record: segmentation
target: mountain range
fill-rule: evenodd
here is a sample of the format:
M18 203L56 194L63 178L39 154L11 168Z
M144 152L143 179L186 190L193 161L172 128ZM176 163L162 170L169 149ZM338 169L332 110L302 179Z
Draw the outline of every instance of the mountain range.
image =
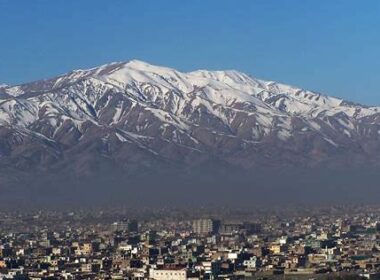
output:
M54 78L14 86L0 85L0 182L9 182L24 177L48 174L65 174L69 176L85 177L116 169L126 174L145 173L162 168L186 171L207 167L252 171L261 168L303 167L312 168L323 166L331 167L380 166L380 107L365 106L315 92L271 81L264 81L234 70L220 71L199 70L185 73L170 68L153 65L137 60L127 62L117 62L86 70L76 70Z

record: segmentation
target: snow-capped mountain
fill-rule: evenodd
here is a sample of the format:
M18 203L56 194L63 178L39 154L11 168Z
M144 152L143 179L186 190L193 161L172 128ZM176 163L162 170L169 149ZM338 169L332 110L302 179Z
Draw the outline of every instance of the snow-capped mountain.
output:
M380 108L364 106L310 91L270 81L259 80L237 71L210 71L202 70L185 73L169 68L156 66L140 61L134 61L113 63L86 70L77 70L54 78L16 86L0 86L0 166L2 170L10 170L19 172L63 170L77 174L89 174L106 166L116 167L128 172L162 166L188 168L206 163L221 164L249 170L259 166L275 166L298 165L306 166L329 165L333 166L363 164L379 165L380 161Z

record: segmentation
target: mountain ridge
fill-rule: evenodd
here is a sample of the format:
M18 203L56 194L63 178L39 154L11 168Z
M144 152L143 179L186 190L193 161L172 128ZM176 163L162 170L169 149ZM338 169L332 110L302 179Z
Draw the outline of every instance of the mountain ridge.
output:
M106 166L115 166L132 174L141 170L150 170L154 168L179 166L185 170L190 170L196 166L212 161L215 166L223 165L252 170L260 166L348 166L366 164L377 166L380 162L380 107L365 106L303 89L271 81L260 80L235 70L217 71L200 70L184 73L171 68L152 65L138 60L126 62L116 62L84 70L77 70L49 79L13 86L0 87L0 167L23 173L38 172L66 172L75 176L90 176Z

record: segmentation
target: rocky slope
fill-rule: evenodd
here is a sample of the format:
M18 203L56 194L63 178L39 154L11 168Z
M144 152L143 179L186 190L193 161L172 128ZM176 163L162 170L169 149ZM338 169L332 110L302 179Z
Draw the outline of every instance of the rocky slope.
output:
M274 82L259 80L237 71L209 71L201 70L187 73L134 60L127 62L114 63L87 70L76 70L58 77L17 86L0 86L0 177L4 180L10 180L26 174L52 174L56 172L79 176L89 176L100 171L117 169L125 173L148 172L156 168L175 168L186 170L208 166L253 170L258 167L307 166L377 166L380 162L380 108L364 106L302 89Z

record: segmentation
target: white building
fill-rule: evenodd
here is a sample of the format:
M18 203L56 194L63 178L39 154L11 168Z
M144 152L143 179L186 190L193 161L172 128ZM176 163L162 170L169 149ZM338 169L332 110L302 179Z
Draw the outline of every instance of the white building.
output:
M196 219L198 220L194 220L192 225L193 229L193 233L194 232L198 234L208 234L212 232L213 232L214 223L212 219Z
M255 269L257 265L257 258L256 256L252 256L249 260L244 260L243 264L246 268L251 269Z
M159 280L186 280L187 278L187 276L186 269L151 269L150 272L150 279Z

